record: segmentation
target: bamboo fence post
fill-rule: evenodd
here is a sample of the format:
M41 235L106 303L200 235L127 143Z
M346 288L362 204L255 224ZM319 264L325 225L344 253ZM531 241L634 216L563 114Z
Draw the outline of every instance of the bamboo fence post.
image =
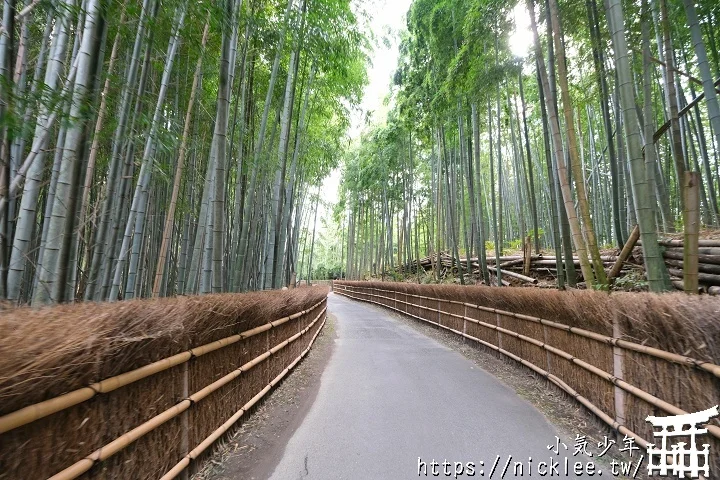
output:
M625 391L616 384L614 384L614 395L615 417L616 422L621 425L625 425L626 417L625 413L626 397ZM617 378L624 379L624 364L625 350L613 344L613 375ZM617 314L613 316L613 339L622 339L622 329Z
M528 276L530 272L531 262L531 257L532 247L531 238L528 234L523 247L524 252L523 267L523 275Z
M462 329L463 335L463 343L466 343L467 325L467 313L468 313L467 309L467 305L462 305L464 306L463 319L463 331Z
M546 349L546 370L549 374L551 371L551 355L550 351ZM547 327L546 325L542 325L543 331L543 339L545 344L549 345L547 335Z
M698 248L699 244L699 186L700 178L698 173L686 171L683 180L684 186L683 191L685 198L683 211L684 229L684 253L683 280L685 293L690 294L697 294L699 282Z
M640 236L639 226L636 224L616 261L608 275L608 280L616 277L620 272L624 263L630 255Z
M188 455L190 450L189 439L189 412L186 410L181 413L181 450L184 456ZM187 398L190 394L189 389L189 380L188 376L189 366L189 362L184 362L182 365L182 373L183 379L182 394L183 398ZM188 480L188 471L184 469L180 477L183 480Z
M265 364L267 365L264 365L265 369L265 373L264 377L266 378L266 383L269 383L271 379L270 378L270 368L269 364ZM270 349L270 330L269 330L265 332L266 342L266 346L265 351L269 351Z
M502 340L501 333L498 329L497 331L498 343L498 348L502 348ZM496 319L497 325L499 328L503 328L501 326L500 314L498 313L496 313Z

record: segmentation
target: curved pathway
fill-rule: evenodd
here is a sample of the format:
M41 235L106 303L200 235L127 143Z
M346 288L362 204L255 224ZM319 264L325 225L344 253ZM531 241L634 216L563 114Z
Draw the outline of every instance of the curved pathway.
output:
M278 480L313 479L394 479L435 477L456 478L496 478L522 476L540 477L544 471L548 477L576 478L573 468L576 461L582 461L584 469L589 458L574 457L572 439L562 438L569 450L560 445L559 456L547 447L556 444L557 432L541 413L492 376L458 353L419 333L395 319L384 309L331 294L328 308L337 318L336 350L322 376L319 392L305 419L293 435L271 477ZM568 475L565 470L566 456L568 457ZM522 471L515 463L522 462Z

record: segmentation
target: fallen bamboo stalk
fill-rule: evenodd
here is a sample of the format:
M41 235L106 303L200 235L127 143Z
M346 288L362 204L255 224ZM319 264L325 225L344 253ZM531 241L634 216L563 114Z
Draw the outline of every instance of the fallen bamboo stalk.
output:
M702 255L720 256L720 247L698 247L698 253ZM664 247L665 251L664 254L671 252L680 253L684 253L684 247L680 246L681 247Z
M502 275L506 275L517 279L527 283L536 284L538 283L538 280L532 277L506 270L501 270Z
M684 241L677 239L667 240L669 239L665 239L658 242L661 246L676 247L680 247L684 246ZM720 240L702 239L698 241L698 247L720 247Z
M613 263L617 260L618 256L614 255L604 255L600 257L601 261L605 263ZM555 261L558 259L554 256L544 256L539 260L550 260ZM580 259L576 256L573 256L573 261L577 263ZM561 257L561 261L565 262L565 259Z
M684 241L681 239L659 239L658 244L665 247L670 247L675 248L684 246ZM701 239L697 242L699 247L703 247L720 248L720 240L705 239ZM638 245L642 245L642 243L638 241Z
M557 265L557 261L554 259L542 259L544 260L540 260L534 261L533 260L532 265L541 265L539 266L546 265L553 265L553 266ZM580 264L579 260L575 260L572 262L576 265ZM561 263L565 263L562 260Z
M698 278L699 282L708 284L713 285L720 285L720 275L718 275L707 273L699 273ZM681 270L669 268L668 271L670 275L674 275L683 278L683 271Z
M698 268L699 272L704 273L720 275L720 265L708 264L702 263L698 263ZM682 269L683 267L683 260L668 259L665 259L665 263L670 266L675 267Z
M720 295L720 287L716 286L709 286L707 290L708 294L711 295L715 296Z
M525 258L519 255L514 255L512 256L503 256L499 257L499 261L502 262L510 261ZM487 263L490 264L495 264L496 262L496 257L494 256L488 256L487 259ZM471 261L476 263L480 261L476 258L471 258Z
M720 265L720 255L716 255L698 254L698 260L700 264L705 264ZM667 259L679 260L683 260L683 251L672 251L668 250L668 251L663 252L663 256Z
M531 265L557 265L557 261L554 259L547 259L545 258L540 260L533 260ZM610 266L614 265L616 260L602 260L603 265ZM573 260L574 265L579 265L580 263L578 259ZM561 260L561 264L565 262Z
M522 265L524 262L524 258L520 258L522 259L516 259L501 263L499 266L501 269L504 268L511 267L509 266Z
M684 282L681 280L671 280L671 283L674 288L680 291L684 291L685 287L684 286ZM698 288L698 293L704 293L704 286L700 285ZM720 288L720 287L710 287L713 288Z
M491 280L491 285L489 286L496 286L497 284L497 276L493 273L495 272L490 272ZM507 281L501 278L501 284L504 286L510 286L510 283Z
M199 401L228 382L221 382L223 378L204 388L187 398L182 400L175 405L96 450L84 458L50 478L50 480L72 480L86 472L97 463L103 461L124 449L141 437L175 417L195 404L193 397L197 395ZM226 377L238 372L232 379L249 370L289 344L288 339L279 344L230 373ZM292 337L293 341L306 333L320 318L327 309L323 308L316 318L302 331Z
M615 277L619 274L623 264L629 257L636 243L640 236L639 226L635 225L629 237L615 263L610 271L608 275L608 280L609 280Z
M107 393L188 361L194 357L198 357L233 344L278 326L313 311L327 300L323 299L309 308L289 316L273 321L238 334L221 339L157 361L134 370L118 375L70 392L20 409L0 417L0 434L66 409L88 400L101 393Z

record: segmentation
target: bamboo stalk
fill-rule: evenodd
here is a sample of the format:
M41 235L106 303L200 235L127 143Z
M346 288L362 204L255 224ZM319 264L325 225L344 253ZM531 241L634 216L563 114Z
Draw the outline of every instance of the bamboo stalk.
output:
M323 299L308 309L243 332L192 349L152 363L139 368L101 381L59 396L23 408L0 417L0 434L27 424L52 414L66 409L88 400L101 393L107 393L188 361L193 357L197 357L249 338L314 310L327 300Z
M682 248L684 245L684 240L680 239L671 239L668 238L664 239L659 239L658 242L659 245L670 248ZM708 239L699 239L698 246L702 248L720 248L720 240ZM639 240L638 245L640 245L643 243Z
M700 220L699 205L700 201L699 196L699 188L700 178L698 173L685 171L683 181L684 185L682 191L684 198L683 207L684 241L683 280L685 293L692 294L697 294L699 282L698 263L698 249Z
M720 265L698 263L697 266L698 272L711 274L720 275ZM667 259L665 261L666 265L682 269L683 267L683 260ZM685 272L685 270L682 271Z
M506 270L501 270L501 274L509 276L512 277L527 283L536 284L538 283L538 280L534 278L514 272Z
M177 416L211 393L217 390L242 373L249 370L289 344L287 339L279 345L255 358L219 380L209 385L161 413L98 449L79 461L50 478L50 480L70 480L76 478L86 472L97 463L105 460L128 446L149 432L154 430L171 419ZM316 318L304 329L299 333L304 334L320 319L327 309L323 308ZM256 397L264 395L270 388L269 384ZM238 373L229 380L225 380L236 372ZM296 334L294 338L300 338Z
M630 255L636 243L640 236L639 226L635 225L629 237L616 261L608 275L608 280L615 278L619 274L624 262L625 262Z
M512 260L499 264L500 268L507 268L512 266L521 265L525 262L525 258L520 258L518 259Z
M720 265L720 255L712 255L698 254L698 260L699 264ZM683 261L683 255L682 251L667 250L662 254L666 259L679 260Z
M714 257L720 257L720 247L709 247L698 247L698 254ZM679 253L682 254L684 250L683 245L678 247L665 247L664 255L671 253L675 254ZM711 261L707 263L712 263Z
M698 281L705 284L716 285L720 285L720 275L711 274L707 273L697 273ZM669 268L668 271L670 275L676 276L683 279L684 274L683 270L679 269L675 269Z
M681 280L671 280L672 285L676 290L683 291L685 290L684 282ZM699 285L698 290L698 294L703 293L704 289L704 287ZM720 287L709 287L712 288L720 288Z
M524 254L523 271L523 275L527 276L530 272L531 263L532 257L531 253L532 249L531 237L528 235L526 238L524 245ZM536 281L530 283L538 283Z

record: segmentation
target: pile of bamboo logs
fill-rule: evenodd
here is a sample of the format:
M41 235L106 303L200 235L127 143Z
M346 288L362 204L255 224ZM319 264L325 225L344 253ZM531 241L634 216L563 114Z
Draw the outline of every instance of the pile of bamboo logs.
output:
M530 255L528 259L523 255L513 255L487 258L489 273L494 276L497 270L496 260L500 262L500 270L503 277L510 278L520 283L531 284L537 284L539 279L554 280L557 270L557 260L554 255ZM445 276L450 272L468 274L468 258L459 258L459 265L450 254L443 252L440 256L440 266L441 276ZM417 273L418 265L425 271L431 271L438 260L437 256L428 256L417 261L413 261L393 268L392 271L396 273ZM470 258L470 265L473 275L481 276L479 258ZM617 260L617 256L602 256L601 258L606 269L610 269ZM578 275L580 275L580 265L578 257L573 257L573 262L577 270ZM623 265L623 271L632 268L628 265ZM503 284L509 285L508 281L503 281ZM526 267L529 259L529 268ZM534 276L529 275L532 271Z
M519 255L513 255L487 258L487 263L490 274L494 276L497 270L496 261L500 262L500 270L503 277L523 284L537 284L539 279L553 280L557 271L557 258L551 255ZM720 295L720 240L699 240L698 259L700 292L712 295ZM616 278L633 269L642 268L642 254L639 233L634 229L628 244L619 255L606 255L601 257L604 266L609 273L609 278ZM673 286L679 290L683 290L683 240L675 239L660 239L659 243L663 249L663 255ZM450 273L468 275L468 258L460 258L458 263L450 254L443 252L439 257L441 277L445 277ZM431 271L438 261L438 256L432 255L394 267L391 271L397 273L416 274L419 266L423 271ZM470 258L471 273L477 277L481 276L479 258ZM572 257L578 275L580 275L579 261L577 257ZM634 257L637 263L627 262L635 246ZM511 283L503 279L503 284L508 285Z
M698 257L698 276L700 291L708 293L712 295L720 295L720 240L704 240L699 240ZM681 290L683 289L683 266L684 244L682 239L660 239L659 243L663 248L663 256L674 287ZM639 241L637 245L642 245Z

